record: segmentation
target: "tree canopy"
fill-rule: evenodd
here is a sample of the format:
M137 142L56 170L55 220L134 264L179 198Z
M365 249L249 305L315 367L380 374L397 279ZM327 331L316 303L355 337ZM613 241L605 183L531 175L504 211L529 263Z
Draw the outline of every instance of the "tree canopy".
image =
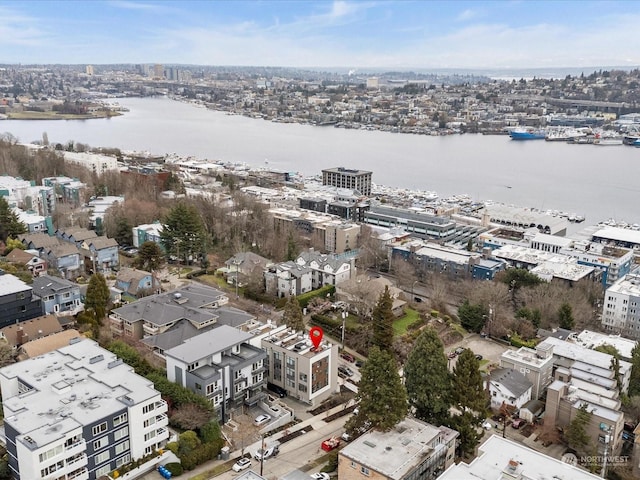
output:
M394 318L392 310L393 302L388 287L385 285L385 290L381 293L377 303L372 313L373 331L373 344L377 346L382 350L391 351L393 343L393 322Z
M282 319L283 323L297 332L304 331L305 327L302 310L300 305L296 296L292 295L288 299L284 307Z
M191 204L180 202L173 207L167 214L163 223L163 229L160 235L167 254L178 257L182 261L194 260L192 258L202 252L204 247L205 233L202 220L199 211Z
M8 238L15 238L16 236L27 232L27 228L25 224L21 222L16 214L12 211L6 199L2 196L0 196L0 241L6 242Z
M427 327L419 335L407 359L404 368L405 383L410 404L415 410L415 417L435 425L442 425L449 416L452 383L442 342L434 330Z
M583 403L576 415L567 428L565 433L569 446L580 452L585 452L590 442L590 437L586 431L587 427L591 420L591 414L587 409L587 404Z
M560 328L569 330L573 329L575 323L573 315L573 311L571 305L567 303L563 303L560 307L558 312L559 324Z
M470 304L468 300L465 300L462 305L458 308L458 316L460 319L461 325L468 330L478 333L480 333L484 327L485 321L489 314L487 310L483 305L477 304Z
M91 276L87 289L85 301L85 309L93 313L99 324L105 316L110 297L110 293L104 276L100 273L96 273Z
M636 344L632 351L631 360L632 366L630 376L630 381L628 391L628 395L631 397L640 395L640 343L636 343Z
M158 244L152 241L146 241L139 247L137 255L133 263L133 267L150 272L157 270L163 266L165 262L165 257L164 253Z
M405 418L408 410L407 395L398 372L398 367L394 358L390 352L384 351L374 345L370 350L368 358L361 369L361 377L358 394L360 401L358 414L348 421L346 427L348 432L363 427L365 421L370 422L371 427L383 431L388 431Z

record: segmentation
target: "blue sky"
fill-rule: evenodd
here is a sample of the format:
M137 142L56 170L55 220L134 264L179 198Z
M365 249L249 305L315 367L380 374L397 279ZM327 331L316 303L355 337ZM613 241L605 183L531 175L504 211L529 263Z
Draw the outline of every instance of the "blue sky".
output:
M427 1L396 0L378 1L138 1L132 0L90 1L18 1L0 0L0 63L65 63L80 64L141 63L365 68L449 68L496 69L599 66L640 66L640 43L637 32L640 27L640 2L636 1Z

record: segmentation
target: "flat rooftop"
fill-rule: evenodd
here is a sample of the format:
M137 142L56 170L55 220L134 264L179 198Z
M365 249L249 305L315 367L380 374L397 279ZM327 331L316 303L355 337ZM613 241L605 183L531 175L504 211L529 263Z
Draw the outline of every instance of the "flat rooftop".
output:
M5 421L31 441L22 443L33 449L49 443L63 436L66 432L95 422L109 415L125 410L128 406L135 405L158 396L152 382L134 373L133 368L119 360L114 354L101 348L93 340L83 339L57 350L0 369L3 384L14 379L31 389L24 393L3 399Z
M580 345L551 337L547 337L540 345L553 345L553 356L560 356L578 362L591 365L595 367L606 368L611 364L612 355L607 354L586 348ZM631 363L621 360L620 363L620 371L621 375L626 375L631 368Z
M593 349L602 345L610 345L616 348L622 357L629 359L631 358L633 348L635 348L637 341L625 338L618 335L609 335L597 332L586 330L584 330L576 336L575 341L585 348Z
M445 448L446 443L459 433L446 427L438 427L410 418L406 418L389 431L384 433L372 430L353 441L342 449L341 455L364 465L388 478L395 479L405 478L405 475L424 461L426 457L430 455L440 448Z
M499 480L517 478L559 480L596 480L600 477L524 446L506 438L499 437L494 434L485 441L479 448L479 455L469 464L461 462L448 468L437 480Z

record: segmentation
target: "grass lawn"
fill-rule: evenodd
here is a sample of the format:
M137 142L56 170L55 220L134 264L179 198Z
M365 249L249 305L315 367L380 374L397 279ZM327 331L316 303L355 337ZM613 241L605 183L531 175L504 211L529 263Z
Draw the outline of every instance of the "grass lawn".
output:
M420 319L420 314L415 310L407 308L404 316L394 321L393 325L394 335L396 336L403 335L407 330L408 326Z

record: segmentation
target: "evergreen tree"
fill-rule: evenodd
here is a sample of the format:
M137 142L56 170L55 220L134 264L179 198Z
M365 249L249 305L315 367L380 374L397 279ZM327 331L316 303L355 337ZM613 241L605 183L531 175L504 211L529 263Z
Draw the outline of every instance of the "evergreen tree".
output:
M154 270L157 270L163 266L165 262L165 258L164 253L158 244L152 241L146 241L139 248L137 256L133 263L134 267L140 269L150 272Z
M470 304L468 300L466 300L458 307L458 316L460 319L461 325L466 329L478 333L480 333L484 327L485 321L488 315L488 312L484 306L479 304Z
M376 305L372 313L373 331L373 345L377 346L382 350L391 352L393 341L393 323L394 317L392 311L393 302L388 287L385 285L385 290L380 296Z
M374 346L370 349L368 358L361 370L361 377L358 394L360 401L358 414L351 418L345 426L348 432L354 432L362 428L365 422L370 422L371 428L383 431L388 431L405 418L408 410L407 395L398 372L398 367L392 354Z
M460 451L462 455L472 454L482 435L478 433L485 417L487 398L479 368L479 363L471 349L465 349L458 358L453 371L453 382L452 397L453 403L462 414L451 416L449 425L460 433Z
M471 411L478 415L479 413L483 419L486 408L487 398L479 368L479 363L474 354L470 349L466 349L458 356L456 364L453 370L453 384L452 399L454 404L462 411Z
M305 330L305 326L304 322L302 309L296 297L296 296L291 295L285 304L282 319L283 323L297 332Z
M2 196L0 196L0 242L6 242L8 237L14 238L18 235L28 232L25 224L21 222L16 214L11 209L6 199Z
M560 328L569 330L573 329L574 325L574 321L572 309L571 305L567 303L563 303L560 307L558 312L559 324Z
M99 324L101 324L106 314L107 307L110 297L110 292L103 274L97 273L91 276L87 290L84 305L85 305L85 309L92 313Z
M163 225L163 229L160 235L166 251L169 255L173 255L186 262L201 251L204 243L204 226L198 210L193 205L189 205L182 202L175 205L168 213L164 219Z
M636 343L636 344L632 351L631 360L632 366L630 376L630 381L628 391L628 395L631 397L640 395L640 343Z
M566 436L569 446L579 452L583 452L587 450L586 448L590 442L590 436L587 434L586 429L591 420L591 413L587 409L588 405L584 402L579 409L573 421L569 425L566 430Z
M131 245L133 242L133 237L132 226L129 221L125 216L122 216L117 219L116 226L115 239L119 245Z
M428 327L421 332L408 356L404 369L405 383L410 404L415 410L415 417L435 425L441 425L448 419L449 413L452 385L442 342L434 330Z

